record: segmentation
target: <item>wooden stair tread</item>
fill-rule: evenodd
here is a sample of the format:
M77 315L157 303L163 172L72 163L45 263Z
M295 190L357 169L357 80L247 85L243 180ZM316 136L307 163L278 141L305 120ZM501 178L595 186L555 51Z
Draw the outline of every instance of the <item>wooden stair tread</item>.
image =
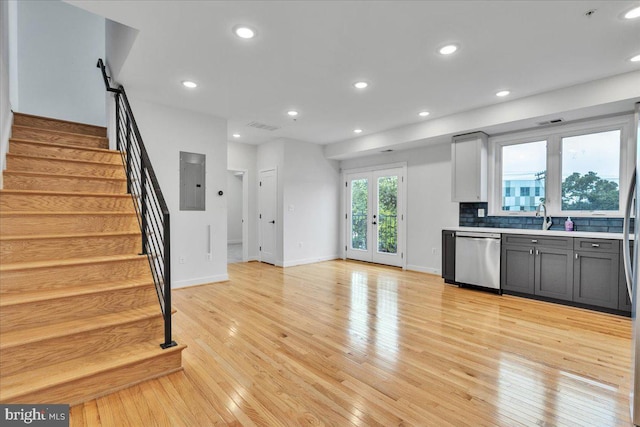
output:
M60 157L50 157L19 154L8 153L5 155L9 158L14 158L31 159L44 160L50 162L63 162L73 164L87 164L120 168L122 168L122 164L107 163L93 160L75 159ZM45 172L47 175L52 174L48 172Z
M114 231L112 232L103 232L81 233L57 234L52 234L18 235L0 236L0 241L29 240L55 239L68 238L77 238L81 237L85 238L100 237L125 236L140 236L140 231Z
M0 218L5 217L16 216L20 217L27 216L77 216L92 215L107 216L111 215L122 216L135 216L137 212L133 211L128 212L124 211L53 211L37 211L33 210L29 211L15 211L0 211Z
M187 346L179 345L165 349L161 349L158 342L147 342L130 346L126 348L119 348L109 351L69 360L56 364L2 378L2 401L7 401L18 397L23 394L45 389L61 384L72 382L78 379L95 375L107 371L133 364L139 361L166 356L176 352L181 352Z
M0 272L4 272L21 270L42 268L88 264L125 261L138 259L142 257L146 257L146 255L140 255L133 254L129 255L117 255L94 257L73 258L58 260L37 261L29 262L7 263L0 264Z
M120 156L122 155L120 151L116 150L100 148L92 147L80 146L64 144L54 143L56 142L39 141L22 138L10 138L9 142L26 143L34 145L51 146L56 147L62 149L79 150L95 152Z
M18 126L26 126L39 129L52 130L59 130L61 127L82 129L86 132L80 133L83 135L88 135L87 130L92 135L100 137L107 137L107 128L104 126L89 124L67 120L36 115L18 112L13 112L14 120L14 124ZM50 127L34 126L33 123L45 123L49 126L56 124L59 127L53 129ZM30 121L33 125L26 125L23 123L29 123Z
M89 192L72 192L40 190L9 189L0 189L0 196L4 194L11 194L34 195L48 195L67 196L71 196L78 197L76 196L97 197L127 197L131 198L133 195L126 193L111 193Z
M10 348L44 340L48 340L89 331L102 329L118 325L130 323L145 319L162 316L159 305L156 304L148 306L99 316L92 317L90 322L86 319L74 320L26 329L21 329L14 331L5 332L0 335L0 352Z
M78 175L60 174L46 173L38 172L20 171L16 171L4 170L5 177L7 175L17 175L37 177L54 178L66 178L87 180L110 181L115 181L126 182L126 178L103 177L93 176Z
M139 279L137 280L131 280L93 284L64 288L34 291L27 291L16 294L0 293L0 308L16 305L63 298L116 291L154 285L152 279Z
M71 132L60 130L50 129L46 128L14 124L12 127L20 129L26 129L44 132L63 136L78 137L85 139L100 141L106 141L108 137L104 136L99 136L80 133ZM68 146L72 146L77 146L69 143Z

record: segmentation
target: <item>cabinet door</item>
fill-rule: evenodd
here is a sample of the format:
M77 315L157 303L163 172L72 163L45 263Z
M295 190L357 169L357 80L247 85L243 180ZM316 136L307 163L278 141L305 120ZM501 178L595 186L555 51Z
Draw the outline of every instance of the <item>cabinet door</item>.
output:
M453 137L452 148L452 201L463 202L487 202L487 135L481 132L478 132L470 134Z
M501 289L507 291L511 291L529 294L534 294L534 264L535 258L533 254L533 247L503 245L502 249L501 270Z
M448 230L442 230L442 276L446 284L447 283L455 284L455 232Z
M535 294L538 295L561 300L567 300L571 301L573 296L573 273L572 250L542 247L536 247L535 252Z
M579 251L575 253L574 268L574 293L573 300L576 302L617 309L619 296L619 255L615 253Z
M620 254L619 281L619 290L618 309L624 311L631 312L632 307L628 293L625 273L624 266L623 253L621 249ZM630 248L633 255L634 246L634 242L630 242ZM625 244L621 241L621 245Z

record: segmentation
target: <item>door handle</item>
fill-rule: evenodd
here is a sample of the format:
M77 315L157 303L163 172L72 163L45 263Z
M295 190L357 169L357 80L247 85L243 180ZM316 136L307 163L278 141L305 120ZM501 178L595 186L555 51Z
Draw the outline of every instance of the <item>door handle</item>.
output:
M271 220L273 221L269 221L269 223L274 224L275 224L275 220Z

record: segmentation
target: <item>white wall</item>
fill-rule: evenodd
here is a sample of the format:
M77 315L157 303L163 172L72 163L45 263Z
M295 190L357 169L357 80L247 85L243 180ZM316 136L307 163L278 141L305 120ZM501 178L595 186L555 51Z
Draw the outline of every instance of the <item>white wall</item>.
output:
M18 26L17 30L18 106L20 112L104 126L106 122L104 96L105 89L100 72L96 67L97 59L105 56L105 19L73 6L57 1L19 1L17 9Z
M227 174L226 120L213 116L147 102L136 97L134 93L128 93L134 113L169 209L171 217L171 250L172 288L180 287L227 280L227 240L226 197L218 195L218 190L226 190ZM179 211L179 155L180 151L206 154L206 211ZM210 225L212 233L212 260L207 260L208 231ZM184 265L178 262L182 256L185 260Z
M338 162L324 158L323 146L299 141L286 140L284 152L285 162L282 172L283 184L283 222L284 226L283 245L283 267L291 266L338 258L339 239L340 195L340 175Z
M225 193L227 196L227 241L229 244L238 243L242 243L242 228L243 212L242 208L243 190L243 177L241 174L237 175L235 171L227 171L227 188Z
M10 36L9 28L10 24L9 9L9 3L3 0L0 4L0 188L2 188L2 172L6 167L6 153L8 149L8 142L10 134L12 119L10 95L10 79L9 48L10 44L9 40Z
M441 232L444 227L458 226L459 204L451 201L451 149L449 144L440 144L426 147L341 161L341 170L382 165L407 161L407 269L437 274L441 274Z
M227 168L230 170L242 170L247 172L243 178L246 181L248 193L246 196L248 200L248 214L246 219L247 233L247 252L248 260L256 260L259 258L258 247L258 218L257 214L258 210L257 187L258 174L257 163L258 146L233 142L227 144Z
M276 265L285 267L338 258L339 234L338 230L340 190L339 183L340 178L338 162L324 158L322 146L285 138L258 146L257 165L258 170L277 169L277 194L276 236Z

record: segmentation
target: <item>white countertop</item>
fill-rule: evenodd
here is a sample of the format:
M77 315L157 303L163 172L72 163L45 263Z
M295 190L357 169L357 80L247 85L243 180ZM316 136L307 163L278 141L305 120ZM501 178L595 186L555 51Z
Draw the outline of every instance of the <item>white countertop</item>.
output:
M481 232L507 234L540 235L563 237L595 238L621 240L623 239L623 233L588 232L574 231L550 230L546 231L533 229L498 228L482 227L448 227L443 230L474 232Z

